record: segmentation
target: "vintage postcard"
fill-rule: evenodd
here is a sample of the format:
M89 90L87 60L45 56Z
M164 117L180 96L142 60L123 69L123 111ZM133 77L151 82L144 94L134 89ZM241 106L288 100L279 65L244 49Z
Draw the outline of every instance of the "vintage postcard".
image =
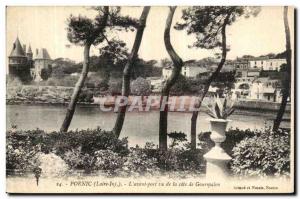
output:
M151 193L155 194L172 193L214 194L219 193L243 194L278 193L291 194L295 192L294 143L295 85L295 9L290 6L181 6L135 6L96 6L7 6L6 13L6 192L11 193Z

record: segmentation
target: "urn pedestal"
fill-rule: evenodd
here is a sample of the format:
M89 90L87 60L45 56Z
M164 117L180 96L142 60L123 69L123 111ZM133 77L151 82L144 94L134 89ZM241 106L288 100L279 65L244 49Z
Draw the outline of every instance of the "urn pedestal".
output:
M210 138L215 142L215 146L207 153L204 156L207 162L206 169L206 177L210 177L225 178L228 174L227 168L227 164L231 159L231 157L221 148L220 144L226 140L225 132L227 125L230 120L219 119L215 119L211 118L213 119L209 119L210 123L210 128L211 134Z

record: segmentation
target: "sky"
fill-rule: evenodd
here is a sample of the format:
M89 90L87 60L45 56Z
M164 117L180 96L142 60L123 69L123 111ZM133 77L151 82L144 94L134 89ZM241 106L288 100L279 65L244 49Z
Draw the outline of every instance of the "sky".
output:
M6 40L7 48L7 55L9 55L16 37L18 36L22 44L30 45L34 53L36 48L47 48L52 59L62 57L71 59L77 62L82 61L83 55L83 48L69 43L66 36L67 18L71 15L80 15L92 18L97 14L87 7L28 7L7 7L6 22L6 27L7 35ZM241 17L233 24L227 28L227 42L230 49L228 56L229 59L234 59L239 56L248 55L257 56L270 53L279 53L285 50L285 35L283 21L283 7L262 7L261 11L257 17L245 18ZM152 7L148 16L147 22L139 52L139 57L148 60L154 59L158 60L169 57L164 46L163 35L165 22L168 12L168 7ZM220 49L206 50L194 48L187 48L196 40L193 35L187 36L186 31L178 31L172 28L171 33L171 41L177 53L181 56L184 61L192 59L199 59L215 55L215 53L219 53ZM135 37L135 32L124 32L110 33L109 38L121 39L126 42L128 48L130 51ZM142 7L122 7L121 14L139 18L142 11ZM182 7L178 7L173 18L173 26L177 22L181 22ZM290 7L289 12L289 20L291 31L293 33L293 23L292 10ZM91 55L97 55L99 46L91 49ZM68 44L71 47L67 48Z

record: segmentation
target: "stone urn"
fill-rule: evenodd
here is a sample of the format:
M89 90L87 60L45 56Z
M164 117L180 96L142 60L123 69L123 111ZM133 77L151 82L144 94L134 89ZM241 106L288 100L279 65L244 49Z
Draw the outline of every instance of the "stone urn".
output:
M213 177L222 178L226 177L228 173L227 168L227 164L231 159L231 157L220 147L221 143L225 141L226 137L225 133L227 125L232 120L219 119L212 118L208 119L210 123L210 131L211 133L210 138L214 141L215 145L209 152L204 155L204 159L205 158L207 162L206 171L206 176L209 177Z

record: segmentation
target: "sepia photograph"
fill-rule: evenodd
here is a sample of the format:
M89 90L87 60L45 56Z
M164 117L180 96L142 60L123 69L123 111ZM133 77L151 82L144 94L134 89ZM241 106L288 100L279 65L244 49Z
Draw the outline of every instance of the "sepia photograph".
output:
M6 105L6 192L13 194L67 193L106 194L225 194L295 194L295 59L295 7L291 6L145 6L54 6L11 6L6 6L6 48Z

